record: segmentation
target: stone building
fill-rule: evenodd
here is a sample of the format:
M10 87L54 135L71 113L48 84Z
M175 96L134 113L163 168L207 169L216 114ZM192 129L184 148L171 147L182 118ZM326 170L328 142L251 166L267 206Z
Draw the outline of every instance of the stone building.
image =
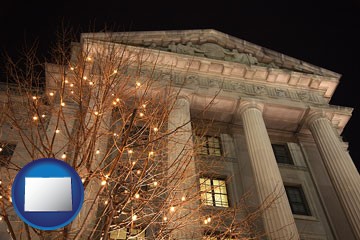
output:
M264 227L269 239L360 239L360 177L347 150L347 143L343 142L340 135L351 116L352 108L330 105L329 102L340 80L340 74L307 63L217 31L211 30L160 31L116 33L82 33L80 43L74 44L74 48L90 43L105 44L111 42L138 51L145 51L151 56L156 56L156 69L166 81L167 73L171 68L173 85L181 90L177 103L179 107L170 116L169 120L176 128L191 118L193 128L197 129L203 120L212 122L204 138L206 143L199 154L194 159L195 165L201 161L215 162L222 158L224 168L218 174L219 178L202 176L199 181L214 185L226 185L225 192L213 191L204 204L218 208L230 208L247 192L255 192L254 201L262 202L275 190L287 193L280 196L277 203L265 212L262 218ZM6 136L2 135L1 141L6 142ZM155 61L150 57L144 61ZM9 154L10 150L0 155Z

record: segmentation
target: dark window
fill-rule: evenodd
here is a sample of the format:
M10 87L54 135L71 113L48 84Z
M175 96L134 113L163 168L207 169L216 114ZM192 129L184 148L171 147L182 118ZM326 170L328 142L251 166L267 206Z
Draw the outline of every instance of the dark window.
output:
M285 186L286 193L290 204L291 208L293 214L306 215L310 216L311 215L310 210L307 203L304 193L301 186Z
M16 147L16 144L4 143L0 142L0 167L2 166L6 166L8 165Z
M283 144L272 144L272 146L277 163L289 164L293 164L293 162L288 148L287 145Z
M215 179L203 177L201 178L200 179L200 184L201 198L202 202L204 205L213 206L225 207L229 207L228 198L225 180L219 179Z
M201 146L199 150L199 154L205 155L220 156L222 155L222 150L220 137L212 136L204 135L206 136L198 136L196 137L197 143L201 144Z

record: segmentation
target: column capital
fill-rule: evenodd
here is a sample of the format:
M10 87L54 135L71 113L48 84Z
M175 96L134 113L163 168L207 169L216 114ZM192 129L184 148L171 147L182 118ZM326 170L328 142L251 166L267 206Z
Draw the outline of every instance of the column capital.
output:
M262 113L264 108L264 104L254 99L242 99L240 100L239 109L239 114L241 115L248 109L253 108L257 109Z
M306 118L305 121L306 126L309 127L317 120L320 119L326 119L330 121L330 120L326 114L325 111L321 110L314 110L316 111L311 111Z

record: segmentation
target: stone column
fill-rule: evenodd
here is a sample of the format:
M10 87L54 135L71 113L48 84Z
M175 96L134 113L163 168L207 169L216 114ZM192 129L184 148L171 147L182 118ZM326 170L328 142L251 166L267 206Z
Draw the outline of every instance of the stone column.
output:
M262 115L262 105L254 102L243 102L240 106L242 120L250 159L254 175L255 182L260 200L261 203L266 205L271 199L277 198L264 213L263 218L264 225L267 236L270 239L299 239L299 235L297 229L285 191L281 176L272 148L271 144Z
M346 214L352 226L354 233L359 240L360 238L360 176L349 154L343 147L338 135L332 125L329 119L327 119L325 115L321 113L316 113L309 116L307 123L313 136L327 171Z
M173 193L175 196L175 201L181 201L182 196L186 196L194 199L176 208L174 213L173 222L170 226L176 229L171 234L172 239L201 239L200 224L198 216L199 204L198 199L193 195L197 193L197 180L195 164L193 153L193 148L192 129L190 119L190 104L188 100L184 98L178 98L169 115L168 124L168 130L171 134L169 135L168 152L169 176L172 179L170 185L176 185ZM176 227L183 225L182 227Z

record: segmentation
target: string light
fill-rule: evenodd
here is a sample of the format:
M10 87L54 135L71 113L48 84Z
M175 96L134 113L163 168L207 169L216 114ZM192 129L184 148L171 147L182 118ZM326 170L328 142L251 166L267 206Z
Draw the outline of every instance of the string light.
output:
M87 80L87 77L85 76L82 78L85 80Z
M47 116L44 114L42 114L41 117L44 118Z
M38 98L35 96L33 96L32 99L35 100Z
M65 102L61 102L61 106L65 107L64 106L66 105Z
M104 203L106 206L108 203L108 201L106 199Z
M3 198L1 194L0 197L1 200Z
M137 219L137 215L133 215L132 218L133 221L136 221Z
M130 148L128 151L129 154L132 154L133 152L132 148L131 150Z
M70 87L74 87L74 84L72 83L71 82Z
M137 173L139 176L141 174L141 170L137 170L136 174Z
M1 148L0 146L0 153L3 149L2 146ZM0 183L1 185L1 180Z
M159 130L157 129L159 128L155 127L153 128L154 132L157 132Z
M144 113L140 112L139 115L141 117L145 116L144 115Z
M119 102L121 100L118 98L116 98L116 102Z
M137 198L138 200L140 196L137 192L135 195L136 200Z
M139 87L141 86L141 83L140 82L136 82L136 86Z
M71 94L74 94L74 91L71 91Z
M152 185L157 186L158 184L158 182L156 181L152 183L154 184Z
M149 157L154 156L154 152L152 151L150 152L149 153Z
M181 201L185 201L186 199L186 197L184 196L182 196Z
M99 115L99 112L97 111L94 112L95 115Z
M143 104L142 107L145 108L146 108L146 104Z
M171 206L170 209L171 212L174 212L175 211L175 207L173 206Z
M98 150L100 149L96 150L95 154L96 152L96 154L100 154L100 150Z
M34 121L38 120L38 118L39 117L35 116L33 118Z
M211 217L208 217L207 220L209 224L211 221Z
M2 215L1 217L0 215L0 221L4 220L3 219Z
M206 218L204 221L204 224L208 224L208 220Z
M9 201L12 202L12 197L9 197Z
M112 72L116 74L118 71L116 69Z
M74 69L74 67L70 67L70 70L73 71Z
M163 218L164 221L167 221L168 219L165 215Z
M60 131L61 130L57 129L56 128L55 133L59 133Z
M116 101L111 102L114 104L112 105L116 105L117 104Z
M50 92L49 94L50 96L54 96L54 92Z
M65 82L66 84L70 82L66 79Z
M87 57L86 59L87 61L91 61L93 59L91 57Z
M101 184L102 186L106 185L107 181L106 183L106 180L102 180Z
M61 157L63 159L67 158L66 157L66 153L64 152Z
M91 81L90 80L89 85L93 85L95 83Z
M83 184L85 182L85 178L83 178L81 180Z

